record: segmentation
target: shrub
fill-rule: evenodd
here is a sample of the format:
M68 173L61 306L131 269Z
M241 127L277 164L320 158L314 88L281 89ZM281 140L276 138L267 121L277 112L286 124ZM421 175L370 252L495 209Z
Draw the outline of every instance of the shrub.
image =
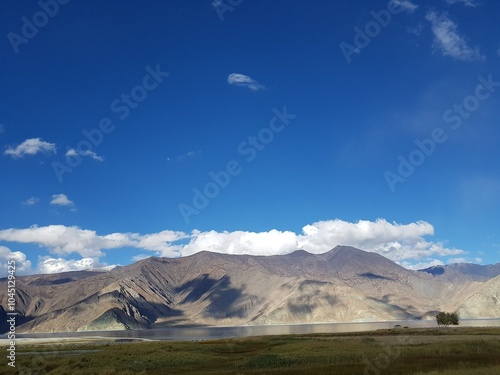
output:
M436 315L436 319L439 326L443 325L447 326L451 324L452 325L458 325L459 323L459 318L457 313L452 313L440 312Z

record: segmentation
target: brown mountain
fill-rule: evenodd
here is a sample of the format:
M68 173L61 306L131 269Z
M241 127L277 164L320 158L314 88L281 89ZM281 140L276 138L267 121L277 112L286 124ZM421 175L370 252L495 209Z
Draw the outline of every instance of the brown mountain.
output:
M488 265L484 266L470 263L459 263L455 264L440 266L435 266L420 270L422 272L426 272L440 279L446 279L447 281L462 280L465 278L472 281L486 281L495 277L500 276L500 263L493 265Z
M467 317L500 317L500 310L492 296L498 297L499 278L486 281L454 278L452 282L427 273L408 270L379 255L350 247L339 246L326 253L316 256L300 249L288 255L270 256L228 255L205 252L182 258L150 258L106 272L91 272L87 271L17 277L17 310L23 317L23 323L17 328L18 332L40 332L152 328L173 325L228 325L251 324L370 321L430 318L438 310L463 312ZM7 307L7 297L0 294L0 305ZM0 290L6 290L6 280L0 281Z

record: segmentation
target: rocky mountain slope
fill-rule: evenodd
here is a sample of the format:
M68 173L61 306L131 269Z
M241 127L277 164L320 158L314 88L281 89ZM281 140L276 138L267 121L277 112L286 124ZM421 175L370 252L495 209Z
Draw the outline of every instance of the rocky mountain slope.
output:
M500 263L493 265L488 265L484 266L470 263L459 263L443 266L433 266L419 271L425 272L444 280L450 281L467 279L473 281L486 281L495 277L500 276Z
M465 317L500 317L499 287L500 277L484 281L463 277L455 277L452 281L428 273L408 270L379 255L350 247L338 246L327 253L315 255L299 250L287 255L269 256L228 255L205 252L182 258L150 258L107 272L75 272L47 275L33 275L17 278L17 310L23 317L17 332L42 332L150 328L174 325L221 325L369 321L432 318L436 310L457 311ZM8 298L0 293L0 305L6 307ZM0 283L0 290L7 290L4 278Z

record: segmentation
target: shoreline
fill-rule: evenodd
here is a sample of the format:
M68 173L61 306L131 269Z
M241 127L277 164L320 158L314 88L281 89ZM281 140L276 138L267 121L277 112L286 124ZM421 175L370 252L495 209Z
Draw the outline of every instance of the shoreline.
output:
M18 334L15 339L16 345L89 343L108 342L106 343L157 341L198 341L237 338L264 336L280 336L310 334L328 334L372 333L378 330L387 330L395 329L403 331L414 329L428 329L439 328L434 320L409 320L405 321L354 322L336 323L305 323L261 325L217 326L199 326L181 327L177 326L157 329L94 331L38 333ZM461 320L459 325L452 328L500 328L500 318L490 319L467 319ZM8 346L10 342L6 335L1 335L0 340L0 346Z

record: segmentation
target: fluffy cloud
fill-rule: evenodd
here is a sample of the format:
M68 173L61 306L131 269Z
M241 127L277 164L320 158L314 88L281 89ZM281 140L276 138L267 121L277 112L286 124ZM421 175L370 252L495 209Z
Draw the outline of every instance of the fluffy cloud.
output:
M431 24L434 37L434 47L441 52L444 56L448 56L463 61L484 60L484 56L480 52L478 48L471 48L460 34L459 35L457 25L444 14L439 15L433 11L427 14L426 18Z
M143 250L150 251L153 255L171 257L188 256L204 250L228 254L272 255L289 253L299 248L317 254L326 252L338 245L347 245L378 253L408 268L421 268L425 264L438 264L437 257L460 256L465 251L446 247L443 243L429 241L424 237L434 235L434 227L425 221L407 224L390 223L385 220L348 222L339 219L319 222L304 226L300 235L290 231L271 230L266 232L233 231L235 232L200 231L195 230L189 234L182 232L166 230L160 232L142 235L137 233L114 233L100 236L94 231L60 225L53 225L42 227L35 226L25 229L6 229L0 231L0 241L39 244L62 258L44 258L39 267L40 271L46 272L57 269L75 269L83 266L91 268L96 266L105 249L134 248L141 250L140 254L136 256L135 260L145 257ZM63 256L76 253L83 258L93 259L91 264L86 261L64 261Z
M227 82L232 85L238 85L236 86L246 87L254 91L265 89L265 86L261 85L261 84L250 77L246 75L237 73L232 73L227 77Z
M83 258L79 260L68 260L61 258L57 258L43 257L39 259L38 268L39 273L55 273L73 271L87 270L97 268L95 262L93 258Z
M418 7L419 6L415 4L409 0L392 0L392 3L396 6L404 10L409 13L413 13Z
M60 255L67 255L76 253L85 258L97 258L103 255L102 249L114 249L128 247L133 247L167 254L172 247L171 243L189 236L183 232L165 231L157 233L145 235L140 235L136 233L112 233L104 236L98 235L95 231L83 229L75 226L69 227L62 225L50 225L42 227L35 226L25 229L10 229L0 230L0 240L12 242L25 243L33 243L47 248L54 253Z
M144 235L133 234L129 236L135 240L134 247L147 250L156 251L160 256L177 257L181 255L182 247L181 245L171 245L180 240L191 237L189 235L182 232L178 232L167 230L162 231L162 232Z
M426 259L421 262L416 263L404 262L400 263L403 267L414 270L419 270L424 269L435 266L443 266L444 264L441 260L435 259Z
M204 232L194 231L190 242L181 249L182 255L190 255L198 252L204 250L229 254L272 255L279 254L285 254L298 249L297 235L295 233L286 231L282 232L276 230L272 230L267 232L246 232L242 231L228 232L218 232L214 231Z
M115 235L111 234L107 236L98 236L95 231L85 230L75 227L67 227L63 225L51 225L43 227L34 226L26 229L8 229L0 231L0 240L22 243L34 243L46 247L56 254L65 255L73 253L77 253L84 257L98 257L103 255L100 249L107 249L123 247L130 245L131 243L124 240L117 239Z
M52 196L52 199L50 203L51 205L68 206L72 206L75 204L64 194L56 194Z
M56 144L46 142L41 140L41 138L33 138L26 140L20 144L14 147L9 147L4 153L5 155L9 155L13 158L20 158L26 155L35 155L39 153L56 153Z
M75 149L71 148L69 149L68 149L65 155L65 157L81 156L83 157L88 156L97 161L104 161L104 158L98 155L94 152L90 150L78 151Z
M31 206L36 205L39 201L39 199L35 197L32 197L28 199L23 202L22 204L27 206Z
M12 251L8 248L4 246L0 246L0 277L7 275L8 261L14 260L16 268L15 270L17 275L27 274L31 273L31 262L27 259L25 254L19 251Z
M428 243L422 236L434 235L434 229L429 223L423 222L412 223L405 225L390 223L385 220L380 219L374 222L368 221L360 221L356 223L345 222L341 220L323 221L308 225L303 228L304 233L300 238L299 243L300 247L311 252L324 252L331 248L330 244L332 243L352 246L363 249L377 252L385 256L390 256L394 260L400 260L409 257L421 257L422 250L429 250L432 244ZM435 248L433 252L438 251Z
M466 6L475 7L478 5L480 5L475 1L477 0L444 0L449 4L451 4L460 3Z
M323 221L304 226L301 234L285 231L272 230L268 232L218 232L214 231L204 232L194 231L190 242L182 247L181 254L185 256L204 250L233 254L272 255L289 253L297 249L303 249L309 252L317 254L326 252L338 245L345 245L352 246L365 250L376 252L395 261L402 261L406 259L420 259L435 255L444 256L462 254L463 250L446 248L442 243L429 242L423 236L434 235L434 228L427 222L418 222L405 225L390 223L385 220L380 219L374 222L368 221L360 221L356 223L352 223L336 219L338 220Z

